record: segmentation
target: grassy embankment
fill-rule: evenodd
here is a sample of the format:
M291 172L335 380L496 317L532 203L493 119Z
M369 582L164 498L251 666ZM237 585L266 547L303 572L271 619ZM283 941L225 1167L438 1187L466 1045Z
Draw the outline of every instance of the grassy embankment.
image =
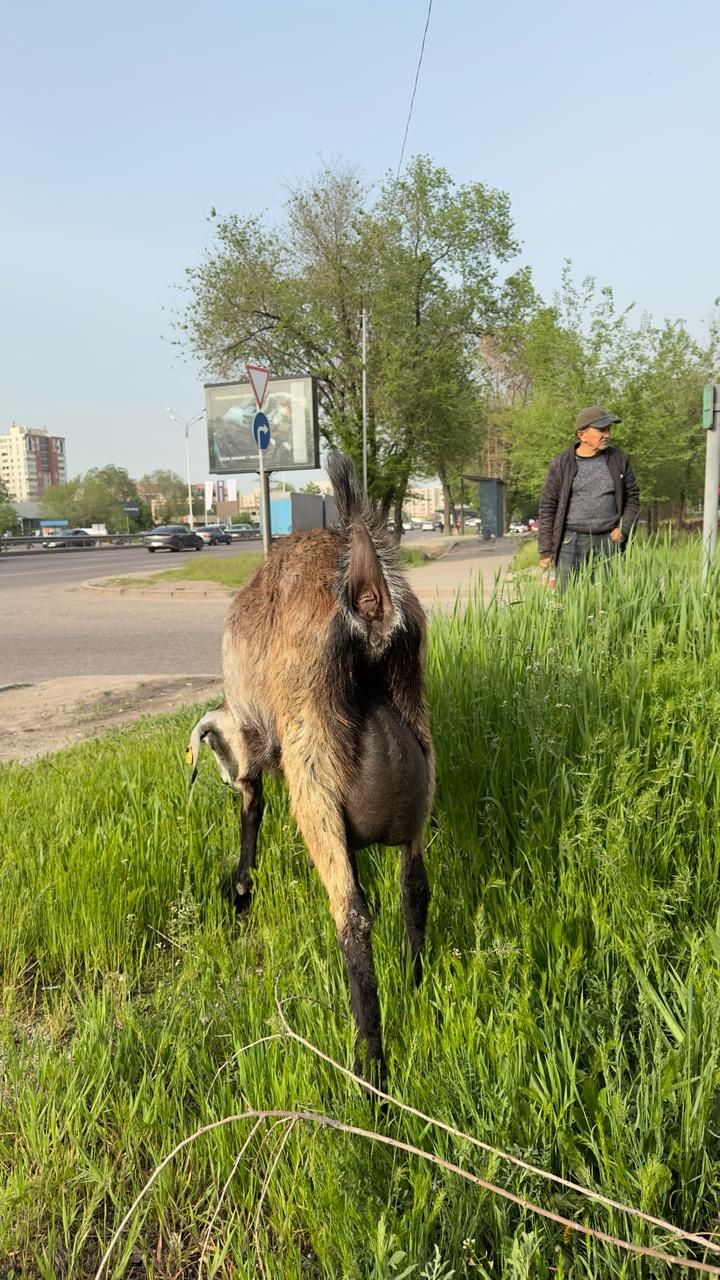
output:
M440 783L428 863L433 885L425 982L413 990L403 947L394 852L364 854L361 869L376 919L374 933L392 1091L416 1107L502 1148L692 1229L716 1231L720 1206L720 768L720 585L702 593L691 554L645 549L620 563L609 581L555 599L530 583L526 600L510 607L471 607L432 625L429 679ZM549 1186L405 1115L374 1113L360 1091L294 1041L264 1038L279 1030L272 989L303 998L287 1006L294 1027L343 1063L352 1063L352 1037L342 968L322 889L309 869L280 784L269 784L256 898L249 920L233 921L225 896L237 842L235 813L208 757L191 795L182 756L192 712L139 726L32 766L0 771L0 1169L0 1276L91 1278L113 1230L152 1171L173 1146L202 1125L250 1107L312 1109L422 1146L561 1214L645 1243L674 1248L664 1233ZM412 1156L308 1125L261 1128L236 1168L248 1122L204 1135L179 1153L153 1185L111 1259L110 1276L195 1277L206 1229L210 1239L203 1275L250 1278L259 1274L258 1249L269 1277L513 1277L669 1277L668 1268L563 1230Z
M263 557L260 551L213 559L212 553L202 555L200 559L195 557L184 559L182 564L175 568L155 573L145 579L137 576L108 579L113 584L127 586L137 586L166 581L196 581L215 582L231 588L237 588L243 585L262 562ZM400 547L399 554L401 566L406 569L417 567L429 561L435 557L423 549L410 547Z

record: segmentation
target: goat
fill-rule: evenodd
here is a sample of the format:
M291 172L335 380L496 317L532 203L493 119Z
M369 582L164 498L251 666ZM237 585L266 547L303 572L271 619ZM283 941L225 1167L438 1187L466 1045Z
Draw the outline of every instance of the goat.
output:
M371 843L401 847L401 894L416 983L420 981L429 896L424 859L424 829L434 794L435 770L424 686L425 613L400 572L384 520L361 497L352 460L333 452L326 461L337 504L339 529L299 532L276 546L248 584L236 594L225 624L222 643L225 702L202 717L192 731L188 753L195 778L201 741L213 750L221 776L242 797L241 848L233 891L238 911L249 903L263 806L263 772L280 771L287 782L293 815L327 893L349 981L351 1005L356 1024L358 1065L384 1082L385 1074L378 995L370 934L371 920L358 878L355 851Z

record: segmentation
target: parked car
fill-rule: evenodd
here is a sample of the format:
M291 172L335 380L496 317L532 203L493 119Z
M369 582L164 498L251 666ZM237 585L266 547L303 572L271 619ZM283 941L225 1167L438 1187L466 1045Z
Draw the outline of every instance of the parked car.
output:
M194 549L198 551L202 550L205 544L203 538L197 533L182 525L169 525L156 528L143 538L143 543L150 553L163 549L178 552L182 549Z
M432 521L424 521L421 526L421 530L430 532L435 531L435 527Z
M222 544L230 545L231 539L229 532L222 525L216 524L217 525L200 526L196 528L196 531L203 540L204 543L211 546Z
M49 535L42 545L44 550L68 547L92 547L96 545L96 540L88 534L87 529L77 528L54 533Z
M519 535L529 532L529 528L527 524L521 521L510 521L509 532L512 535Z

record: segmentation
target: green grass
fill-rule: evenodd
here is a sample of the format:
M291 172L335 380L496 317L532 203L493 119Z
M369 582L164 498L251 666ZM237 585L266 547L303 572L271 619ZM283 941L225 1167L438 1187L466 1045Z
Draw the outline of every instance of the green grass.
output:
M154 575L154 581L174 580L211 581L226 585L232 588L242 586L252 575L262 562L263 558L262 552L249 552L215 559L210 551L206 548L201 555L186 559L177 567Z
M537 538L535 536L522 539L510 567L511 572L518 572L539 566L539 553L538 549Z
M632 550L608 579L553 597L531 582L522 603L503 608L494 599L432 622L429 681L440 782L428 860L433 889L424 984L413 990L402 940L395 853L377 850L361 856L361 872L375 917L374 937L392 1093L460 1129L690 1229L715 1230L720 1209L720 653L718 580L704 594L696 578L697 550ZM0 1277L91 1278L115 1226L163 1155L198 1127L250 1106L311 1108L425 1147L546 1207L634 1240L673 1249L663 1234L521 1174L406 1115L375 1113L356 1088L293 1041L251 1044L279 1030L272 989L305 998L287 1007L295 1028L343 1063L352 1063L352 1036L343 971L322 888L310 871L280 783L269 784L256 898L249 919L235 922L226 901L237 841L236 814L208 757L190 794L182 755L193 712L139 725L32 766L5 766L0 777ZM414 1158L335 1133L298 1127L292 1133L266 1187L256 1230L269 1277L391 1280L403 1274L494 1279L666 1277L668 1268L564 1231ZM229 1126L186 1147L155 1182L112 1258L111 1277L197 1276L200 1244L249 1127ZM283 1130L264 1128L239 1166L214 1223L206 1276L255 1277L255 1212Z
M109 580L114 584L131 587L165 581L206 581L219 583L232 588L241 587L252 575L262 562L262 552L251 552L219 558L204 554L199 558L185 559L179 567L153 574L151 578L117 578ZM401 547L399 551L400 562L403 568L414 568L429 562L435 557L423 549Z

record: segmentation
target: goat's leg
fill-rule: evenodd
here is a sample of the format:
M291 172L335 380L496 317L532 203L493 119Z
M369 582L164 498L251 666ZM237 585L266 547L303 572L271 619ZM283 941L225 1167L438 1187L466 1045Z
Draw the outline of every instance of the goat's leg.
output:
M407 934L411 949L413 968L413 974L416 985L420 983L422 976L422 948L425 937L430 891L424 860L424 847L422 841L403 845L401 859L401 884L402 902Z
M371 940L371 918L355 874L353 862L347 846L343 810L327 776L331 771L325 762L326 785L318 784L319 770L309 767L306 753L295 763L292 750L283 750L283 761L295 818L317 871L325 887L349 981L351 1007L357 1027L356 1053L358 1070L368 1078L383 1085L385 1081L385 1067L382 1046L380 1011ZM308 786L308 773L313 777L314 785Z
M240 912L246 910L250 904L252 888L252 872L256 864L258 835L264 809L262 773L254 777L246 777L235 780L235 788L242 796L242 809L240 823L241 839L240 856L233 884L233 900L236 911Z

